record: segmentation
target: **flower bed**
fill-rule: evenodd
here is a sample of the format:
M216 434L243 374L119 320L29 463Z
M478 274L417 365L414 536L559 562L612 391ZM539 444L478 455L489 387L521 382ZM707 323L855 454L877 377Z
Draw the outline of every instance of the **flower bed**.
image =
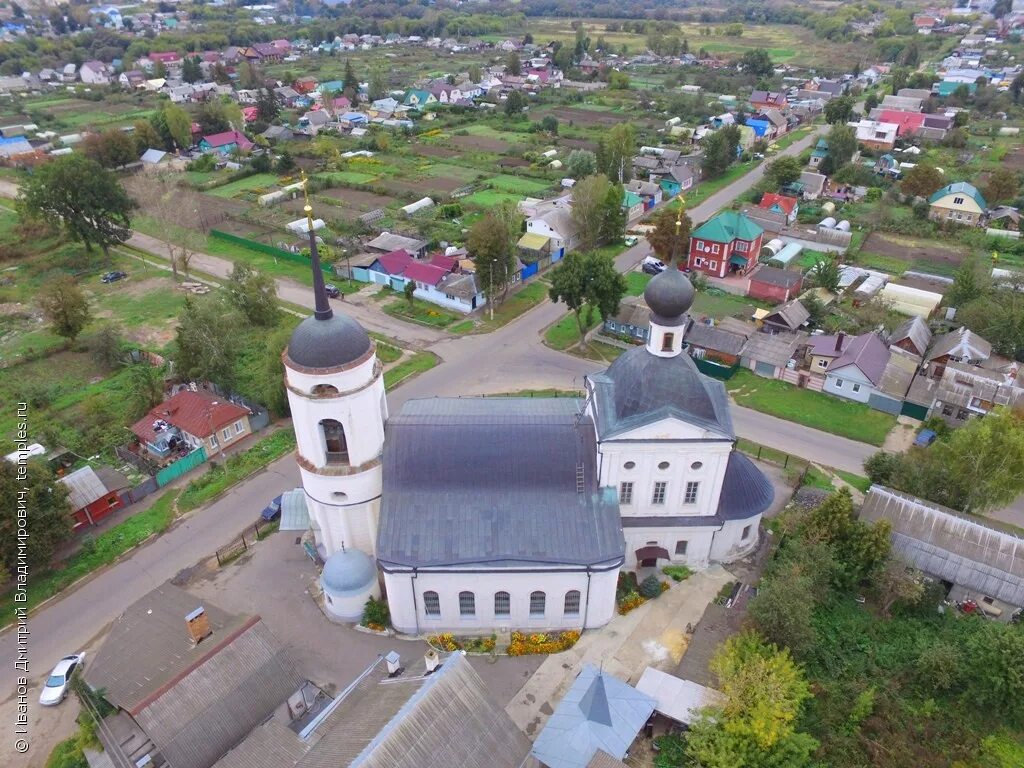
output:
M510 645L507 650L508 655L514 656L557 653L573 647L580 638L580 632L575 630L569 630L558 633L541 633L527 634L520 632L512 632Z
M644 597L637 592L630 592L623 596L618 603L618 614L625 615L646 602L647 598Z
M428 644L441 650L449 652L463 650L469 653L490 653L496 648L496 636L482 637L458 638L452 633L442 633L437 635L428 635L427 640Z

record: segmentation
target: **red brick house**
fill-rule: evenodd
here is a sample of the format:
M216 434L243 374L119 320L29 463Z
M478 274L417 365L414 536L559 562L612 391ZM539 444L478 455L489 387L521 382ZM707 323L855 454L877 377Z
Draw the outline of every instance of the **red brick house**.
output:
M751 297L774 302L784 303L797 296L802 289L803 275L798 271L781 269L769 266L763 266L751 275L747 295Z
M691 234L687 264L690 269L700 271L712 276L721 278L731 274L745 275L757 265L763 239L763 229L746 216L735 211L726 210L701 225Z

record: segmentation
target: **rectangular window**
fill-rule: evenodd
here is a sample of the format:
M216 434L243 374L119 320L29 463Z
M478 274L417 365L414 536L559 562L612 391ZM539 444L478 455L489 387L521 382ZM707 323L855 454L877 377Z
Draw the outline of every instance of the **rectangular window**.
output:
M667 482L663 481L654 482L654 488L652 496L652 504L657 505L663 505L665 502L667 487Z
M688 541L684 540L680 540L676 542L675 551L675 555L685 555L687 551Z
M749 524L743 528L741 536L741 540L744 541L748 539L750 535L751 530L751 526Z
M837 389L842 389L844 385L844 380L842 379L836 379L835 381L835 385Z
M620 483L619 503L623 505L628 505L632 503L634 482L630 481L625 481Z
M230 429L226 428L222 430L222 437L225 441L230 440L231 436L231 434Z
M953 201L954 205L960 205L964 204L964 198L962 197L955 197Z
M945 416L952 416L954 411L953 407L950 405L944 405L942 408L942 414Z
M441 614L438 592L432 591L428 591L423 594L424 611L426 616L440 616Z
M966 420L969 416L968 411L962 408L957 410L956 418L959 420Z
M701 267L704 265L704 261L703 257L696 257L694 261L695 266L697 267Z
M826 359L819 358L817 361L817 366L822 369L826 369L828 367L829 361Z
M852 392L857 393L860 391L861 387L862 386L858 383L853 383L852 386Z
M699 488L699 481L688 481L685 488L684 499L684 504L696 504Z
M211 435L209 439L209 444L210 442L211 447L216 448L219 444L216 435Z
M459 601L460 615L464 617L471 617L475 615L475 598L474 593L465 591L459 593Z
M674 338L674 333L664 333L662 341L662 351L670 352L673 348Z
M239 421L234 424L235 430L235 435L242 434L244 430L244 423L241 421Z
M719 247L717 244L712 246L712 253L714 254L718 254L719 252Z
M717 261L711 260L708 265L711 270L716 271L717 269Z

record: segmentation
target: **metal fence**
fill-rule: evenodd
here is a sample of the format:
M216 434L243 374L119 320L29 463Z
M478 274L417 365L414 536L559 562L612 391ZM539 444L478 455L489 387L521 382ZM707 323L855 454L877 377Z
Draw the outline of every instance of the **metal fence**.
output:
M291 262L308 267L310 262L308 257L252 240L212 228L209 233L211 237L243 246L247 248L282 260ZM333 267L327 263L321 263L321 269L325 272L332 273Z
M182 458L159 471L156 476L156 480L159 486L163 487L177 478L205 462L207 458L205 447L201 447Z

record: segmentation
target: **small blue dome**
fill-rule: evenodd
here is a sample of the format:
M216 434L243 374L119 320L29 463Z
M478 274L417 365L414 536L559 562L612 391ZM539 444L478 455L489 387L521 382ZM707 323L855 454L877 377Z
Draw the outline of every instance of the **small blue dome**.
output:
M323 589L335 596L362 592L375 583L377 578L376 569L370 557L356 549L338 550L327 558L320 579Z

